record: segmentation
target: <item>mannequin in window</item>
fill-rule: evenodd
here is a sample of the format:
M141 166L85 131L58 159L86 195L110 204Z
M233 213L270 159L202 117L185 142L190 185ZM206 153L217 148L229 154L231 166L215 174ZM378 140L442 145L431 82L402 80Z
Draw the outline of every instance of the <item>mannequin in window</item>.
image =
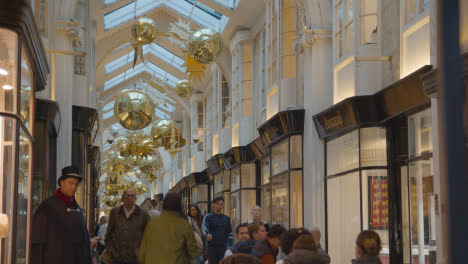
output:
M253 207L252 210L253 219L247 221L248 224L251 224L255 222L261 222L263 223L265 228L267 232L269 231L270 227L267 221L263 220L262 219L262 210L260 206L258 205L257 205Z

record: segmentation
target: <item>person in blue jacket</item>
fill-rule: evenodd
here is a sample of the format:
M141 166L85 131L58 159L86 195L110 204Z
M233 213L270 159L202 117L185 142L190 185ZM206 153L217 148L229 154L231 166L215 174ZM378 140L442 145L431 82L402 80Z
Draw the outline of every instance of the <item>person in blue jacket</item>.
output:
M226 250L232 243L233 237L232 230L230 222L230 218L222 213L224 206L224 197L217 197L214 199L214 203L213 208L215 212L207 214L204 218L202 228L203 232L205 235L207 243L208 258L209 264L218 264L224 256Z

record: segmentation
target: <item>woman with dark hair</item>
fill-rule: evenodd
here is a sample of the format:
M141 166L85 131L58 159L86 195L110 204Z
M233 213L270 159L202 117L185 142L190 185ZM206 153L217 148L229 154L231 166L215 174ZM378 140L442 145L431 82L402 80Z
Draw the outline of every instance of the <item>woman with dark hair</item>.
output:
M358 236L356 240L356 260L351 261L354 264L383 264L378 257L382 248L381 245L381 240L379 236L375 231L369 230L363 230Z
M246 254L240 253L239 254L235 254L225 258L218 263L220 264L262 264L262 261L252 256Z
M201 211L198 206L191 204L193 205L189 205L189 208L187 218L193 229L196 235L195 235L197 239L199 238L202 242L204 246L205 242L205 238L202 231L203 217ZM203 263L204 261L203 257L201 257L197 260L191 260L193 261L191 263L195 264L196 263Z

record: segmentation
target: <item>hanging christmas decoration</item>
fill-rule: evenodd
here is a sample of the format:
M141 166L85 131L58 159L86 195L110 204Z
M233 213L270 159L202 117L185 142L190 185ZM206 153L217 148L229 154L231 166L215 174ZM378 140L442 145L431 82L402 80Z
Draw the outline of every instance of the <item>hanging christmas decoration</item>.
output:
M215 60L221 53L223 49L223 41L220 34L210 29L205 28L200 30L193 33L188 44L188 49L190 54L194 60L200 63L205 64L209 64L215 61Z
M192 94L193 87L192 86L188 80L180 80L176 86L176 93L181 97L190 97Z
M164 145L163 139L166 134L170 133L171 127L175 125L174 121L166 119L160 119L155 122L151 128L151 135L153 142L155 148L163 147Z
M140 91L134 90L126 91L120 93L115 101L114 108L114 114L117 119L122 126L127 129L134 130L139 130L144 128L150 124L153 119L155 110L155 106L151 98L146 94Z
M131 33L132 39L131 43L134 49L134 60L133 67L135 67L138 57L141 57L142 61L144 61L143 50L142 46L146 44L150 44L158 37L159 31L156 24L153 20L149 18L144 17L139 19L131 26Z

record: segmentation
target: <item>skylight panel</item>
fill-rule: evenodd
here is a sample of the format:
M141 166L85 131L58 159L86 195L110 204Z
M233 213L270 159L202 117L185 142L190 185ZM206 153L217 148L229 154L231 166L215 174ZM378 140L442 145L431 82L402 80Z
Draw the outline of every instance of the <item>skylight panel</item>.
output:
M106 112L112 109L113 109L114 104L115 100L112 101L108 103L103 107L103 111Z
M108 74L116 70L121 67L122 67L128 63L133 61L134 53L134 51L131 51L131 52L109 63L104 66L105 70L105 74Z
M171 104L168 104L166 101L166 106L163 104L159 104L158 107L167 112L172 112L170 113L174 112L175 108L176 107Z
M109 13L104 15L104 29L106 30L112 28L130 20L134 18L134 11L135 3L133 2L129 4L128 4Z
M196 2L193 0L185 0L183 1L187 2L193 6L195 3L196 8L197 8L205 12L210 15L219 20L221 19L223 15L220 13L212 9L201 3L197 2Z
M156 107L155 114L155 115L161 119L168 119L171 117L168 114L157 108Z
M130 46L130 43L129 42L125 44L112 51L112 53L118 52L118 51L123 49L128 46Z
M145 68L144 64L141 63L130 69L120 74L109 80L104 83L104 91L105 91L119 84L124 81L129 79L138 74L144 71L145 71L146 66Z
M178 78L171 74L167 72L161 68L151 62L147 62L146 65L147 67L150 71L150 73L153 73L160 79L167 81L170 85L175 86L176 86L179 81L180 81Z
M216 2L217 2L217 3L229 8L235 8L239 2L239 0L212 0Z
M103 114L103 119L107 119L113 116L114 112L113 114L113 111L109 111Z
M110 5L120 1L122 0L103 0L103 4L106 5Z

